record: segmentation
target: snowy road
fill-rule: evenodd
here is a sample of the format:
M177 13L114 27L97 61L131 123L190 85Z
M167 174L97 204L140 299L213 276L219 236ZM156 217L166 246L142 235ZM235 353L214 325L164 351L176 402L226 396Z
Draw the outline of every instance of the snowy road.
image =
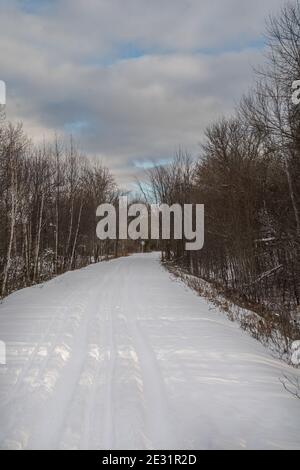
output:
M265 448L300 448L300 402L285 391L279 380L283 375L298 373L287 365L275 359L258 343L179 282L172 280L159 263L157 254L134 256L106 262L63 275L43 285L23 290L12 295L0 305L0 340L7 342L8 364L0 367L0 448L121 449L183 448L198 449Z

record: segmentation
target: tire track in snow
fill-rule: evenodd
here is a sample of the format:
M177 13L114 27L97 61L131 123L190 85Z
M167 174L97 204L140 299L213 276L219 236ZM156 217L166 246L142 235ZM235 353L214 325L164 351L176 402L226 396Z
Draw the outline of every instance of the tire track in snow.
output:
M109 287L119 268L118 264L110 263L111 272L104 278L103 282L96 281L93 285L92 289L97 293L91 301L86 311L90 311L87 332L87 345L84 363L77 380L62 427L57 444L59 448L78 448L83 449L96 448L95 441L100 429L103 429L103 415L97 422L98 410L99 406L97 393L103 381L106 387L109 387L112 379L100 380L103 372L107 370L108 355L111 350L110 344L105 345L105 340L109 335L110 326L107 326L107 320L105 316L105 306L110 293ZM74 430L80 428L82 431L79 436ZM79 414L80 416L74 422L74 414ZM104 324L106 328L99 329ZM80 424L78 427L78 420Z
M151 345L147 334L140 324L141 313L146 310L145 299L148 297L144 295L145 286L138 284L136 266L136 261L131 260L123 286L123 294L127 308L126 312L128 327L140 366L141 373L142 377L145 402L145 409L148 424L147 435L148 446L150 446L154 449L161 448L176 448L175 438L170 418L172 415L168 401L164 383L155 351Z
M50 341L51 335L53 328L57 321L66 319L66 312L67 306L63 306L59 307L52 307L51 310L57 310L57 312L50 321L48 326L41 339L35 346L19 375L16 383L8 398L3 404L5 406L9 405L12 402L19 397L20 390L26 381L26 377L31 369L36 367L34 364L37 357L41 351L42 347L46 344L51 344L53 340ZM56 339L63 330L63 324L59 329L58 333L56 335ZM48 350L43 362L46 363L48 359ZM67 297L67 302L72 298L73 292ZM39 368L43 367L40 361L38 361Z

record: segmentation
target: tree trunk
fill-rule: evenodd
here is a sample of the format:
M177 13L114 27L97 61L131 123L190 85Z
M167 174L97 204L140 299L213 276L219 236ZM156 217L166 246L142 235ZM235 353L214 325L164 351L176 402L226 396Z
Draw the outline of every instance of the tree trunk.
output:
M39 219L37 237L36 241L35 256L34 267L33 280L35 283L37 274L38 268L38 264L40 248L41 230L42 226L42 222L44 205L44 193L42 196L40 208Z
M72 253L70 261L70 269L72 269L73 262L74 258L77 241L79 232L81 217L83 205L83 200L81 200L78 217L76 231L74 240L73 244Z
M68 236L65 253L65 265L66 263L68 258L71 241L73 227L74 209L74 198L72 197L71 207L70 212L70 220Z
M2 293L2 297L4 297L6 293L7 283L9 271L11 264L11 257L14 238L15 224L16 220L16 183L15 179L16 179L15 171L16 170L12 169L12 177L11 200L11 205L12 203L11 211L10 234L9 242L7 250L7 257L6 264L4 270L3 276Z

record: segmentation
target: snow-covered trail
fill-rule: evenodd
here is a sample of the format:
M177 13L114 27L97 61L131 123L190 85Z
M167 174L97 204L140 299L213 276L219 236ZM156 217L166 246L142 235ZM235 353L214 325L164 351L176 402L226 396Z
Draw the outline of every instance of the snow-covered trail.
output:
M300 448L300 401L292 397L281 385L279 378L300 373L271 357L270 353L202 299L169 275L160 265L157 254L145 254L105 262L63 275L41 286L25 289L10 296L0 305L0 340L7 342L8 364L0 367L0 448L119 449L183 448L198 449L263 448Z

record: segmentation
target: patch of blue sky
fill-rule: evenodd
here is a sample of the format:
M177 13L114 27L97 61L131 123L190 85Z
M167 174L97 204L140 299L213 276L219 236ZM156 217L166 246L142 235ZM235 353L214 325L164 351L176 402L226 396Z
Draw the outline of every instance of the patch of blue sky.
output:
M17 0L18 6L19 4L20 9L29 14L37 14L42 13L45 9L49 9L57 3L57 0Z
M133 43L128 43L126 44L120 44L116 46L113 46L112 51L108 54L104 56L100 57L90 57L86 64L96 67L108 67L122 61L138 59L149 54L150 55L155 53L155 51L150 49L145 49Z
M87 121L83 120L77 120L77 121L65 123L64 126L64 128L65 132L71 134L75 134L73 135L79 134L85 130L89 127L89 123Z
M146 55L165 55L177 53L202 53L210 55L216 55L228 52L240 52L246 49L254 49L261 50L265 45L265 39L262 35L256 38L250 39L241 36L215 47L197 48L191 48L190 50L182 51L177 48L162 48L155 47L143 48L133 43L129 43L118 47L118 51L116 56L117 60L123 60L140 58Z
M159 56L177 54L190 54L194 55L201 54L215 56L227 53L238 53L247 49L262 50L265 46L265 38L262 36L254 39L248 40L243 37L238 37L221 45L213 47L201 47L183 51L179 49L155 48L145 48L133 43L129 43L117 46L114 51L105 57L96 58L89 58L88 64L97 67L108 67L122 61L139 59L140 58L149 55L161 55Z
M169 158L164 158L162 159L154 160L148 159L150 160L134 160L133 164L134 164L135 167L141 169L145 169L145 170L153 168L158 165L161 166L169 164L171 161L171 159Z
M123 60L130 59L136 59L148 54L150 51L137 45L138 44L131 43L127 43L118 48L118 55L119 59Z

